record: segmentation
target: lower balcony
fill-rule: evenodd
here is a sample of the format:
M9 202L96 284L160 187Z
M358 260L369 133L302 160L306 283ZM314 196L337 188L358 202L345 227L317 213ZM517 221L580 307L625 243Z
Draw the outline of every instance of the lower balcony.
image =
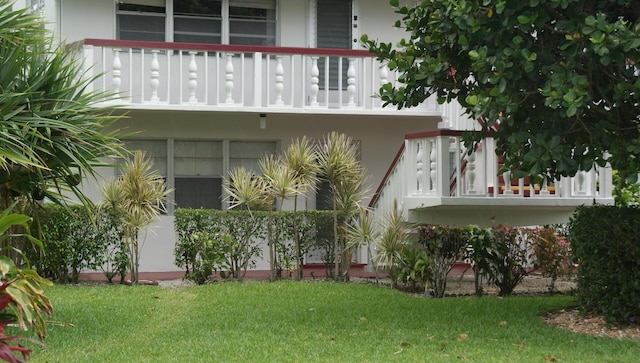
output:
M567 222L576 207L583 205L602 204L613 204L612 189L612 173L610 168L594 166L589 172L580 172L574 177L562 178L548 184L533 184L526 178L514 179L508 172L498 176L502 160L494 153L494 140L488 137L469 156L461 140L462 131L440 130L431 132L407 135L405 141L369 205L380 215L393 208L394 202L402 209L409 221L432 224L461 225L475 224L487 226L496 223L514 226L521 225L541 225Z

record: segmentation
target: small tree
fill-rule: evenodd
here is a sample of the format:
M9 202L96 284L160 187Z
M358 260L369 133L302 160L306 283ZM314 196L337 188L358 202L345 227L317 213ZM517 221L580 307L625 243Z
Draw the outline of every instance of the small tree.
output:
M318 175L319 170L314 149L308 138L306 136L301 139L296 139L284 153L284 160L293 174L294 179L296 194L294 201L293 221L292 222L295 245L295 252L298 268L296 278L300 280L303 276L303 268L304 260L302 250L302 237L298 230L298 222L297 203L298 199L297 194L303 195L310 189L312 190L316 188L318 181Z
M334 214L334 279L339 280L342 278L340 271L340 262L343 255L343 247L340 242L338 219L339 204L342 199L342 208L352 204L348 200L352 198L346 194L357 190L356 185L361 185L363 170L361 165L357 159L357 150L351 138L343 134L332 132L325 137L324 142L320 145L318 153L318 162L320 170L320 176L328 182L331 190L332 209Z
M104 202L111 206L124 225L124 238L128 251L130 262L131 283L136 284L138 280L138 273L141 249L145 241L140 242L139 235L142 229L146 229L161 213L166 212L165 199L171 191L166 189L163 177L153 170L153 162L141 151L135 151L132 158L127 160L123 169L123 173L119 178L110 180L101 190Z
M231 208L247 208L250 218L244 224L234 226L238 230L231 234L237 239L236 247L238 252L235 254L244 256L242 260L237 266L236 277L241 281L240 269L246 269L253 255L250 251L252 240L256 232L261 229L261 223L265 222L251 211L260 210L268 210L272 208L273 203L273 199L268 195L266 183L264 178L256 177L252 172L241 167L229 171L229 179L225 181L225 190L230 200ZM269 245L270 253L272 275L274 270L274 257L272 254L273 251Z

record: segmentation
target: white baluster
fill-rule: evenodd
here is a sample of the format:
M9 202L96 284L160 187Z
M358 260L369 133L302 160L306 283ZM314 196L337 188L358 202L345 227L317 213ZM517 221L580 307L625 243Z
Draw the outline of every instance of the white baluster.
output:
M504 193L502 194L508 195L512 195L514 194L512 190L511 189L511 174L510 170L508 170L503 173L504 185Z
M159 102L158 91L159 86L160 82L159 77L159 71L160 67L158 57L159 50L152 50L151 71L151 80L150 84L151 88L151 102Z
M233 53L226 53L227 59L225 70L225 78L226 82L225 85L226 93L226 97L225 102L228 104L234 104L233 96L234 82L234 78Z
M475 185L476 173L475 171L476 167L475 163L476 159L475 152L472 152L467 158L467 173L466 171L467 179L467 194L476 194Z
M189 90L189 103L194 104L198 102L196 95L197 83L197 74L198 68L197 70L196 56L198 52L194 51L189 51L190 58L189 69L189 84L188 82Z
M112 82L115 93L119 93L121 85L121 72L122 66L120 56L120 48L115 48L113 49L112 72Z
M586 193L585 185L586 177L586 172L584 171L579 171L576 175L575 180L576 184L575 186L576 190L576 194L581 195L587 194Z
M550 192L548 188L548 182L546 177L544 177L542 181L542 183L539 196L549 196L550 194Z
M312 106L319 106L317 98L319 90L319 76L318 61L318 57L311 57L312 62L311 71L310 76L311 74L310 96L311 97L310 104Z
M418 142L417 144L417 148L418 148L416 157L417 161L417 166L416 164L417 172L417 189L418 193L422 193L423 191L423 178L424 174L423 157L423 150L422 143Z
M379 72L380 82L380 86L382 86L385 84L389 83L388 79L389 75L388 68L386 64L383 64L380 68Z
M275 79L276 84L275 85L275 92L276 98L275 105L283 105L284 103L282 97L284 86L283 82L284 80L284 70L282 62L282 56L276 56L276 60Z
M355 107L356 105L355 101L356 81L356 75L355 68L354 64L355 60L354 58L348 58L347 82L348 86L347 85L348 101L348 107Z
M436 142L435 140L431 142L430 159L430 167L431 191L435 192L438 190L437 175L437 147Z

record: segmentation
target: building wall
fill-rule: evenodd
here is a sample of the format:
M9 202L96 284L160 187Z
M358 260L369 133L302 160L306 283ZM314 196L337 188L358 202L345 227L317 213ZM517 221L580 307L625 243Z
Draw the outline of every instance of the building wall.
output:
M282 149L286 149L293 139L305 136L321 139L332 131L344 133L361 143L361 159L369 179L370 191L362 203L366 205L383 177L402 143L405 134L415 132L435 129L438 119L423 117L386 117L327 115L267 114L267 129L260 129L258 115L249 113L138 111L131 111L126 119L117 126L125 128L125 132L135 132L135 138L162 139L169 138L193 140L270 140L279 141ZM142 254L140 271L175 271L173 252L175 245L175 234L173 230L173 216L164 216L152 228L153 233L147 233ZM268 262L265 258L259 262L256 268L262 270L268 269ZM362 251L358 259L362 262L366 262L366 251ZM114 175L109 170L104 175ZM266 249L263 255L267 256Z
M57 33L55 37L68 43L88 38L114 39L116 34L115 7L115 1L95 0L55 0L57 1L46 1L45 14L48 21L56 24L52 28ZM404 30L392 28L396 19L399 19L399 15L394 13L387 0L359 0L358 34L367 34L370 38L395 43L404 35ZM309 2L301 0L279 0L278 28L279 34L279 46L308 47L309 33Z

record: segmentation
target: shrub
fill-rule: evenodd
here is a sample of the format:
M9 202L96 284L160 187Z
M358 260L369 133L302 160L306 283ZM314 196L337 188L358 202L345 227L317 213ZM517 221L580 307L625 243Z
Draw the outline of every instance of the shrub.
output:
M109 210L100 210L92 211L92 218L85 207L80 206L64 207L53 205L47 205L40 210L39 215L41 226L43 246L42 252L34 250L25 251L33 266L44 276L54 280L77 282L81 271L88 270L95 270L102 269L110 282L116 273L123 275L126 271L127 259L122 248L122 228Z
M446 279L449 272L451 271L453 263L462 259L464 249L467 243L465 234L463 229L458 227L442 226L427 226L423 225L418 228L419 238L419 243L425 250L427 255L431 261L431 268L432 272L429 286L432 288L434 297L443 297L446 287Z
M551 279L549 287L549 292L553 293L555 288L555 283L558 277L563 274L568 273L572 266L571 259L571 251L570 246L564 237L558 236L555 229L549 227L532 229L527 232L530 234L532 252L530 256L533 261L534 268L541 269L542 275Z
M574 261L578 263L577 279L578 285L577 293L579 307L586 313L601 313L609 322L627 322L640 314L640 209L633 207L592 206L579 208L570 221L570 239Z
M516 287L528 273L526 269L527 261L528 238L518 228L508 227L499 225L493 227L494 243L492 247L493 253L489 253L493 259L494 269L493 275L494 283L499 288L498 295L503 296L511 295Z
M397 268L397 279L405 285L410 292L424 292L426 289L429 283L433 279L433 275L431 261L424 248L418 245L414 242L410 242L402 249Z
M230 236L225 239L225 243L218 246L224 250L215 252L224 255L225 263L225 269L221 274L241 281L249 268L255 266L256 260L261 254L260 246L265 238L265 212L235 210L231 211L197 209L175 209L175 228L178 240L174 253L176 266L187 269L186 277L190 279L189 275L199 268L203 245L199 239L202 235L211 238L215 236Z
M471 267L474 274L474 288L476 296L482 296L484 291L482 285L483 281L495 281L495 270L496 260L493 247L495 243L494 234L490 228L483 228L473 225L467 227L466 231L468 238L468 242L466 248L466 255L470 262Z

